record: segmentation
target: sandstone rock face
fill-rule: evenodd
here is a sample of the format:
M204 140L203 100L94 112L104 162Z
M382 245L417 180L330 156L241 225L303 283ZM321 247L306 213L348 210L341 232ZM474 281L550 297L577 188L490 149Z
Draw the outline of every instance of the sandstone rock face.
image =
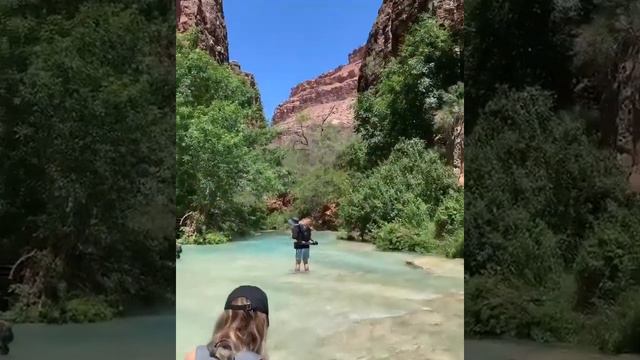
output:
M434 0L435 16L448 28L458 32L463 30L464 20L464 0Z
M284 193L277 196L278 197L271 198L267 200L267 210L269 214L276 212L282 212L291 208L293 201L292 195L288 193Z
M380 73L389 60L398 54L405 35L413 24L424 14L432 10L433 0L384 0L380 9L376 20L371 30L365 47L366 49L362 65L361 73L358 82L358 92L364 92L376 84L379 79Z
M363 93L378 82L380 73L390 59L398 55L405 36L412 26L426 13L434 14L444 25L455 31L461 31L464 19L464 0L384 0L376 20L369 34L368 40L365 46L366 50L358 83L358 91Z
M229 62L227 30L222 5L222 0L176 0L177 22L177 28L178 32L185 32L192 28L197 27L201 31L199 43L200 47L211 55L217 61L222 64Z
M300 114L305 113L309 117L309 122L305 124L305 129L320 126L322 121L326 118L326 124L334 125L349 131L353 130L353 108L357 95L357 83L361 64L365 49L361 47L355 50L349 55L347 64L321 75L315 79L306 81L293 88L289 98L276 108L272 121L273 125L284 130L281 142L286 142L295 132L299 125L297 119Z

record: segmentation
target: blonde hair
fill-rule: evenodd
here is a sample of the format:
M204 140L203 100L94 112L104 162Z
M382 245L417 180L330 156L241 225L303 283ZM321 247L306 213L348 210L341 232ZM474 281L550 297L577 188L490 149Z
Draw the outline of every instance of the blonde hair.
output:
M256 311L230 310L225 310L219 317L216 323L212 339L208 347L211 352L220 360L228 360L233 359L234 354L244 351L248 351L256 353L262 356L264 360L268 360L266 352L266 340L268 325L267 315ZM233 305L245 305L250 303L245 297L239 297L232 302Z

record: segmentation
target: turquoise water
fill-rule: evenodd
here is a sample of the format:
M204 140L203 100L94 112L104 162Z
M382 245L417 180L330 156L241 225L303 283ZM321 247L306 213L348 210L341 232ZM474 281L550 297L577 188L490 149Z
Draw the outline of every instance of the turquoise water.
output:
M38 359L57 360L81 359L102 360L128 359L152 360L173 359L175 332L175 315L171 314L133 317L95 324L41 325L14 325L15 340L10 346L11 351L9 356L0 358L10 360L34 360Z
M182 359L186 353L197 345L206 343L210 337L215 320L222 310L225 299L229 292L238 285L250 284L262 287L269 296L271 325L269 330L268 347L272 360L303 359L314 360L352 358L382 359L378 349L396 347L399 354L404 348L419 347L429 342L428 332L435 329L442 334L440 347L454 350L448 358L461 358L463 337L461 300L453 310L457 321L447 321L450 314L437 314L438 309L432 302L444 296L463 293L463 279L429 275L423 271L407 267L404 261L413 259L414 255L377 252L366 244L338 241L334 233L320 232L313 235L321 244L311 248L311 273L294 273L294 252L289 234L269 233L256 236L248 240L213 246L184 246L182 256L176 266L176 359ZM413 323L411 319L427 316L427 311L437 324ZM377 336L373 331L393 330L397 335ZM345 336L350 337L347 345L342 344ZM335 353L342 347L346 347L341 355ZM452 329L447 323L456 324Z

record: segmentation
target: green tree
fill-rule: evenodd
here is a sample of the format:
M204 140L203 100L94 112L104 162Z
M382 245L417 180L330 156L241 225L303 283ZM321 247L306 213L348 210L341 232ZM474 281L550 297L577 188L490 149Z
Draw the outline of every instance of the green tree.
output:
M275 135L269 129L255 126L256 113L260 110L255 101L256 93L243 78L234 73L228 66L218 64L203 51L195 47L197 33L179 34L176 61L177 100L177 177L176 194L178 213L187 220L192 232L204 233L209 229L230 234L241 233L251 228L258 227L264 215L264 197L282 191L280 162L281 157L277 152L266 148Z
M460 59L454 41L448 31L443 29L432 17L424 17L407 36L399 56L382 72L380 84L359 96L356 108L356 129L367 145L367 157L369 161L376 163L386 159L395 145L402 139L420 138L431 146L434 142L434 114L441 104L441 90L453 85L460 79L459 66Z
M172 259L174 204L174 154L175 124L173 120L174 66L170 55L174 40L173 28L167 26L172 7L145 2L133 5L129 2L98 3L29 1L27 5L20 2L1 2L0 12L0 156L4 159L0 165L0 244L2 256L17 259L20 255L30 254L18 269L19 284L13 289L16 316L23 320L67 321L63 310L76 299L104 296L111 309L102 314L108 314L131 301L168 299L174 291Z

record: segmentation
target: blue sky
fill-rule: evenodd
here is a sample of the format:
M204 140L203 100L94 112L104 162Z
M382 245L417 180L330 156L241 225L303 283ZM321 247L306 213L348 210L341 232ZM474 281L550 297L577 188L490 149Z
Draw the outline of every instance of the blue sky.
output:
M229 39L230 59L238 61L244 70L255 75L261 94L266 117L270 120L277 105L287 99L291 88L302 81L312 79L321 74L347 62L347 57L350 52L366 42L370 30L374 22L382 0L226 0L223 5Z

